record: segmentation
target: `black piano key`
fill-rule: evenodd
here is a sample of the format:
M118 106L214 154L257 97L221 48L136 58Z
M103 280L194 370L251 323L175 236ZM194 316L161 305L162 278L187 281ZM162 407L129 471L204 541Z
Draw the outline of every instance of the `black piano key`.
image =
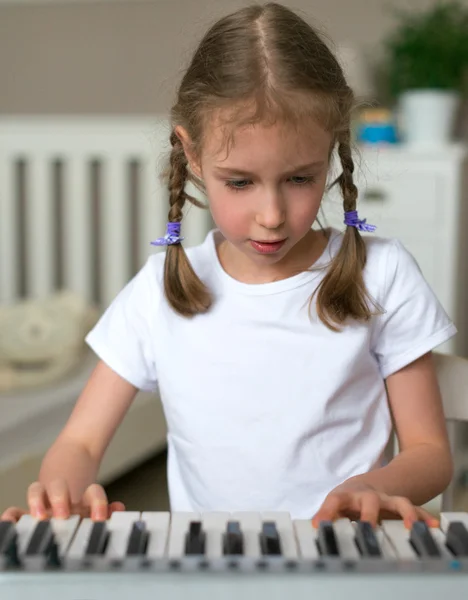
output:
M382 554L378 541L373 528L369 522L365 521L358 521L356 524L356 529L355 542L360 552L363 557L380 557Z
M94 522L91 533L85 553L87 556L94 555L100 555L104 554L108 539L109 533L107 529L106 521L100 521L98 522Z
M410 541L417 554L421 557L441 557L441 552L434 539L427 524L422 521L416 521L412 527L410 535Z
M269 521L263 523L262 527L262 531L260 534L260 544L261 550L263 555L281 555L282 553L280 537L275 523Z
M0 556L4 556L7 564L13 566L19 566L20 562L18 554L18 538L16 528L14 523L10 521L0 521Z
M320 554L324 556L340 556L339 548L337 539L334 530L332 521L321 521L318 530L317 543Z
M15 524L11 521L0 521L0 554L4 554L8 549L10 547L11 543L17 540L17 534Z
M25 553L26 556L46 555L50 550L51 546L54 542L54 534L50 520L43 520L38 522L30 539L27 547Z
M139 555L143 555L146 553L148 540L149 536L146 526L145 522L141 521L137 521L133 523L127 546L127 550L126 552L127 556Z
M451 522L446 533L446 546L455 556L464 557L468 556L468 531L462 522Z
M227 523L226 531L223 536L223 553L226 555L243 555L244 551L243 535L241 531L240 523L231 521Z
M204 532L202 528L202 523L199 521L194 521L190 523L189 530L186 534L185 549L186 555L201 555L205 554L205 547L206 537Z
M47 564L52 567L58 567L62 565L62 560L59 553L59 548L57 542L53 541L50 546L49 550L47 554Z

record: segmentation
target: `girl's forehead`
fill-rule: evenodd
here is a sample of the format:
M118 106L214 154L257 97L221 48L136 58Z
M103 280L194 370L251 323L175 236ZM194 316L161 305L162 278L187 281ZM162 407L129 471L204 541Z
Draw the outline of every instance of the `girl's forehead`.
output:
M253 152L257 149L266 150L273 148L309 152L313 148L319 154L322 148L327 153L331 142L331 134L311 118L304 121L301 126L297 124L282 120L272 121L268 120L255 123L244 123L226 122L221 119L207 127L204 137L203 152L214 158L226 157L230 154L247 153Z

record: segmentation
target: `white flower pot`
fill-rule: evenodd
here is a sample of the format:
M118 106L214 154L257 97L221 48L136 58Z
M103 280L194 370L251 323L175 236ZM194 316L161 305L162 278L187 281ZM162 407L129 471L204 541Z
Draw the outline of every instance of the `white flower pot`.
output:
M402 94L399 100L399 117L402 139L406 144L422 146L435 145L445 145L451 143L456 113L460 102L460 95L454 91L424 90L411 90Z

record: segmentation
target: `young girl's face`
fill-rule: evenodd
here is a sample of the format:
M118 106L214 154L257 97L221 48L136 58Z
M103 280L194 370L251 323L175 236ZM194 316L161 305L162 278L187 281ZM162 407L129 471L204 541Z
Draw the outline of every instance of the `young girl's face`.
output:
M262 282L289 275L288 268L307 268L313 261L316 232L310 231L318 212L326 183L332 135L313 122L308 122L300 129L279 123L270 126L252 125L237 130L227 153L225 131L219 127L213 127L205 139L200 164L191 166L204 182L213 219L226 240L220 250L220 258L226 270L236 277L248 282Z

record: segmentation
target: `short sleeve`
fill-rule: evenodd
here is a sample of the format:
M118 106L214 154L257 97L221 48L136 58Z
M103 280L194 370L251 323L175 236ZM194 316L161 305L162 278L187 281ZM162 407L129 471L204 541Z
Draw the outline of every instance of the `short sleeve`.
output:
M383 379L388 377L454 336L458 332L424 277L417 262L407 249L397 240L392 240L387 257L385 290L379 304L385 313L375 318L372 340L372 349L378 361Z
M87 335L86 341L100 359L119 375L140 390L149 391L155 391L157 384L156 367L154 357L152 338L154 334L153 316L155 312L157 299L155 280L153 273L154 269L150 258L143 267L115 298L94 327Z

